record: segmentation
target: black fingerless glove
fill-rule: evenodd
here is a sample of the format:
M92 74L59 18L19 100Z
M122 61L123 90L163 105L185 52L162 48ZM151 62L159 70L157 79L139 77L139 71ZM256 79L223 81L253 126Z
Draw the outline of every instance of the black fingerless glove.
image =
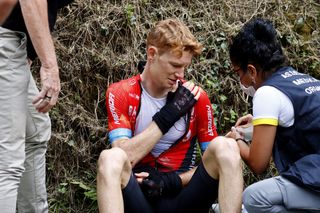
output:
M150 198L154 198L162 196L164 196L168 197L173 196L177 194L181 191L182 187L182 183L181 179L177 173L173 172L158 172L158 171L154 169L150 169L149 171L144 171L149 173L149 176L145 179L143 180L141 184L141 188L146 197Z
M170 99L172 100L167 101L166 105L162 107L160 111L156 113L153 117L153 120L158 126L162 132L164 134L169 131L169 130L174 124L177 121L184 115L195 105L196 101L193 94L186 88L184 86L180 85L179 85L176 91L172 94L170 94Z

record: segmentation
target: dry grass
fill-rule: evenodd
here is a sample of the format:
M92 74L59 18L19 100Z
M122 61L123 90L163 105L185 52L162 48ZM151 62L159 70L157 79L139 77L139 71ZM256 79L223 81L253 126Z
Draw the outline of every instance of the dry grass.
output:
M237 32L245 21L257 16L271 19L277 27L279 34L293 65L300 70L320 78L320 61L319 57L320 49L319 39L320 5L318 0L260 0L241 1L229 0L204 1L198 0L175 1L167 0L152 1L148 0L115 1L91 0L76 0L72 5L62 10L54 33L61 72L62 88L59 104L50 112L53 124L53 136L50 142L47 158L48 170L48 189L51 212L96 212L95 191L95 184L96 162L100 152L107 147L106 130L107 119L105 109L105 90L109 84L137 73L136 68L138 61L146 58L144 53L146 33L156 21L174 16L184 21L206 48L200 58L195 59L193 64L187 71L186 75L188 79L192 79L200 85L207 91L216 111L216 117L218 129L221 134L227 131L238 116L250 111L250 107L247 103L247 99L240 91L235 77L231 72L228 54L228 42L231 36ZM245 178L247 185L263 177L254 176L245 169ZM267 175L275 174L272 169Z

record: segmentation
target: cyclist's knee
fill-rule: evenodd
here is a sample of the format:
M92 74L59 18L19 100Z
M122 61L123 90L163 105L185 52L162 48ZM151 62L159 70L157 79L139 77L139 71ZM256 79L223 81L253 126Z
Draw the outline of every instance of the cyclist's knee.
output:
M126 153L122 149L115 147L116 148L108 149L102 151L99 157L98 162L98 173L104 176L105 175L120 175L123 170L125 166L129 161L129 160Z

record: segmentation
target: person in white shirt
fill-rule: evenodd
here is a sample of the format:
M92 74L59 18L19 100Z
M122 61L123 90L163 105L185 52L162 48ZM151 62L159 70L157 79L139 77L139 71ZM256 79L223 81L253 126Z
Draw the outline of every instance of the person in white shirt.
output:
M244 92L253 97L253 113L239 118L229 135L238 141L241 156L253 172L258 173L265 171L269 164L272 156L279 173L278 176L257 182L245 189L243 196L243 203L247 211L256 213L263 212L320 212L320 109L320 81L308 75L299 72L287 65L287 59L277 38L277 32L270 21L262 19L253 19L245 24L233 40L229 52L234 71L238 74L241 87ZM253 125L252 141L249 145L242 135L236 130L244 126L249 126Z

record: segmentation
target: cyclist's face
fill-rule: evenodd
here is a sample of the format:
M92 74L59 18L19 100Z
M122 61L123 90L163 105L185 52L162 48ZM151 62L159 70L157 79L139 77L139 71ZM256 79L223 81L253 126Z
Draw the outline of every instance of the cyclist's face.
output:
M152 64L152 73L153 79L156 83L157 81L158 86L163 88L166 89L171 89L176 85L176 81L179 79L183 79L184 77L184 73L186 69L191 63L193 55L189 52L187 51L183 51L183 53L181 57L176 56L175 54L170 51L166 51L160 55L155 55L154 60Z

